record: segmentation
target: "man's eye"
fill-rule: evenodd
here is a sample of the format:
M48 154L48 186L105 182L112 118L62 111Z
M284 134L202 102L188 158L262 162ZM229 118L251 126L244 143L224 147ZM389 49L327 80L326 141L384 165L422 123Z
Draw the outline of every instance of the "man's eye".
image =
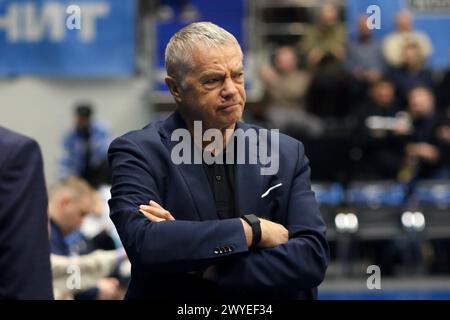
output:
M213 84L219 81L219 79L217 78L211 78L213 79L209 79L205 81L205 84Z

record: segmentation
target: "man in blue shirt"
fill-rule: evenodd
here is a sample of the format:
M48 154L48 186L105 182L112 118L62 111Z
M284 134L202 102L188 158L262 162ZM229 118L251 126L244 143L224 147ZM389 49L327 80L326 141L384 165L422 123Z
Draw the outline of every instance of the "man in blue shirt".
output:
M78 176L89 182L92 186L97 187L102 183L108 182L109 178L109 173L106 160L108 146L111 140L108 130L100 123L92 119L93 115L93 110L91 106L87 104L81 104L75 110L75 127L65 135L63 144L64 152L63 157L60 162L60 170L59 175L62 180L70 176Z

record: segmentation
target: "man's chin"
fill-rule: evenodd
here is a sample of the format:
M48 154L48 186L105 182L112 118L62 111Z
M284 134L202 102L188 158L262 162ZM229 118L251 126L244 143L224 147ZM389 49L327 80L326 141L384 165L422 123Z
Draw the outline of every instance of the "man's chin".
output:
M242 112L235 112L231 114L229 114L228 116L221 118L223 119L222 123L225 125L222 127L230 127L237 123L242 117Z

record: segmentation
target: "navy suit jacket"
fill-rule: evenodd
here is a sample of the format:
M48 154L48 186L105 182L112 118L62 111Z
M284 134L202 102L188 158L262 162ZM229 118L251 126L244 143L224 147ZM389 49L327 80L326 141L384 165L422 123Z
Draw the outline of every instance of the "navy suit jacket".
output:
M328 246L325 236L326 229L313 193L310 189L310 168L301 142L280 133L279 149L280 153L278 174L265 176L260 174L261 164L235 164L235 188L236 204L240 215L252 213L284 225L289 230L289 242L271 249L248 249L244 232L239 218L219 220L213 196L202 164L172 164L171 151L179 141L171 141L171 134L175 129L186 127L177 111L164 121L152 123L141 130L133 131L113 141L109 150L109 159L113 175L112 196L109 202L111 218L117 229L132 265L131 280L126 298L130 299L153 298L235 296L275 298L316 298L316 288L324 278L329 256ZM149 200L154 200L170 211L176 220L154 223L138 212L139 204L148 204ZM210 265L217 265L218 279L215 287L197 276ZM237 129L266 130L241 122L237 122ZM260 197L267 189L280 183L281 187L275 188L265 198Z
M8 130L0 126L0 298L7 299L53 299L49 244L47 209L47 195L43 172L43 166L41 154L38 144L33 140Z

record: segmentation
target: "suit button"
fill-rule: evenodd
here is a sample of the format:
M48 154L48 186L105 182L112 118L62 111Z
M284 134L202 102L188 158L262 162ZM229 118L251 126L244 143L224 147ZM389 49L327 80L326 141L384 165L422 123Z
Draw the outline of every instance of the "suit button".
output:
M225 253L225 251L223 247L221 249L220 247L219 253L221 254Z
M219 254L220 252L218 248L215 248L214 251L215 254Z
M218 182L220 182L222 180L222 176L220 175L216 175L215 177Z

